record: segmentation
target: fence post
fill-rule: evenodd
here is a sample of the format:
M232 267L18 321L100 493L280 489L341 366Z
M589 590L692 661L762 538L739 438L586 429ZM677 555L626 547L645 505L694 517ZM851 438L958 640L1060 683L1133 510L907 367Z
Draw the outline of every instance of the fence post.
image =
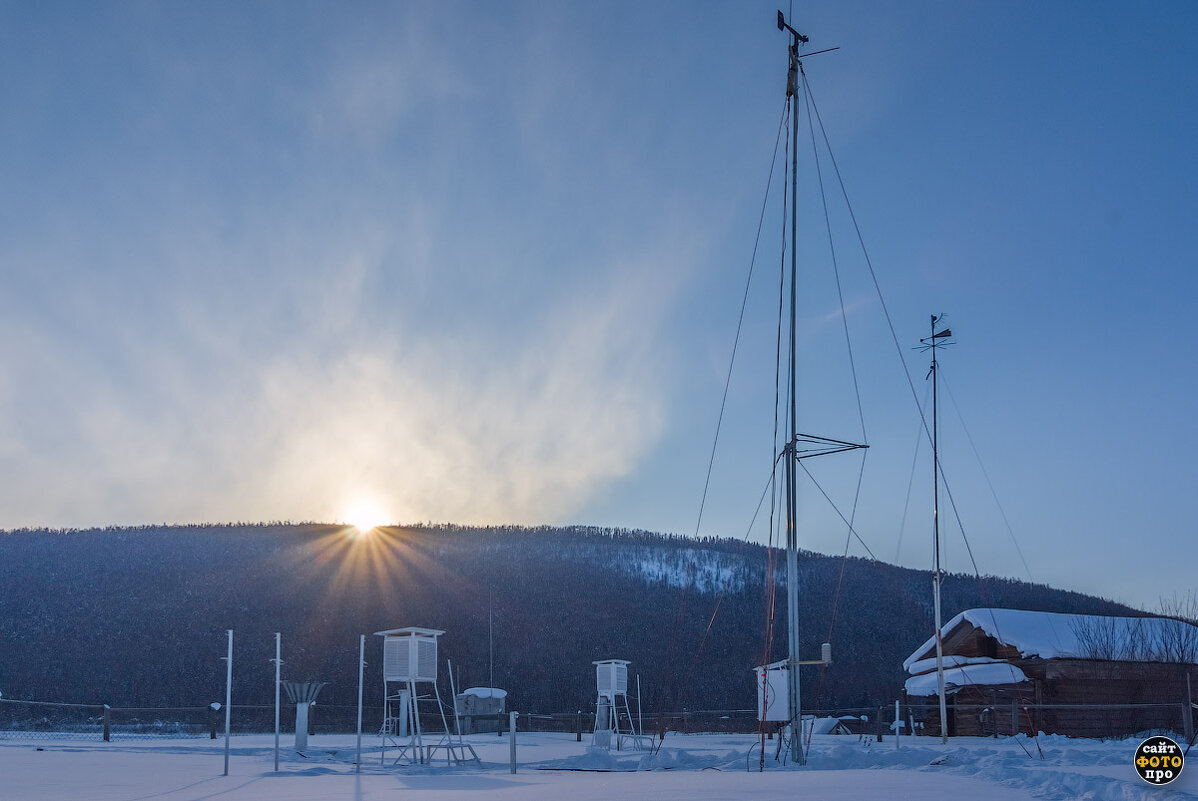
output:
M111 728L110 713L111 709L108 704L103 704L103 741L108 742L111 740Z
M576 719L577 729L576 742L582 742L582 715L581 710L578 710Z
M883 742L883 731L882 729L883 725L882 721L883 707L879 706L877 709L876 726L876 741L880 743Z
M514 775L517 771L516 731L518 712L509 712L509 723L510 739L509 743L510 753L510 772Z
M1034 681L1035 697L1035 704L1033 720L1034 720L1034 727L1033 736L1037 736L1044 728L1044 724L1042 711L1043 699L1043 683L1038 679Z

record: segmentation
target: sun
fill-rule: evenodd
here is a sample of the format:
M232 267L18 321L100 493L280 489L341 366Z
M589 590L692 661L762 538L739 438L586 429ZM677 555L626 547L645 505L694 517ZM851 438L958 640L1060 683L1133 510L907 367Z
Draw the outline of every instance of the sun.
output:
M359 533L365 533L387 524L389 522L386 513L376 505L366 502L360 502L352 507L343 517L344 522L355 529Z

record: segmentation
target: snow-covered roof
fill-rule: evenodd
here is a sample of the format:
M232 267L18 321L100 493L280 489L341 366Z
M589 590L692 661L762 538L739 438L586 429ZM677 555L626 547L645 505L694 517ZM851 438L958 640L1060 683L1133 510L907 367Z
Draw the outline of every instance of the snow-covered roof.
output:
M944 670L946 692L951 692L965 686L978 685L999 685L1023 682L1028 680L1026 676L1018 667L1005 663L994 662L949 668ZM929 696L938 694L938 682L937 675L935 671L908 678L904 686L909 696Z
M393 637L396 636L429 636L436 637L445 634L444 630L433 629L417 627L404 627L399 628L375 632L375 636Z
M977 627L1000 642L1018 649L1023 657L1058 658L1094 658L1093 643L1084 640L1106 641L1115 645L1103 658L1117 661L1143 661L1143 644L1147 642L1169 642L1181 637L1198 637L1196 627L1174 619L1146 617L1137 618L1072 614L997 608L967 609L949 620L940 630L947 638L956 627L965 622ZM933 635L904 661L903 666L911 673L916 663L935 655L935 639Z
M462 691L461 695L466 695L481 698L489 698L502 699L507 697L507 691L499 688L473 687Z
M811 720L809 733L814 734L824 734L849 733L848 729L843 723L841 718L835 717L821 717Z
M967 665L992 663L1004 661L989 657L968 657L952 654L945 654L942 659L945 668ZM936 658L932 656L912 663L907 668L912 675L918 675L936 669Z

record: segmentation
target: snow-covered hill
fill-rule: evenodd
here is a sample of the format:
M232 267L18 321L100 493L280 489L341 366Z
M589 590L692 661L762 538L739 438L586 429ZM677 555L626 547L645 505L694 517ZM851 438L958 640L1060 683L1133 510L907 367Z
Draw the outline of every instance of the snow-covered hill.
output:
M363 538L333 526L302 525L157 527L69 532L19 531L0 534L5 579L0 584L0 686L6 697L134 706L203 705L221 696L226 628L236 630L240 690L249 703L268 698L274 632L282 632L288 673L295 678L328 680L327 701L346 704L355 700L357 635L410 624L445 629L442 646L466 685L490 685L488 629L493 633L494 683L510 690L516 707L550 713L585 708L593 701L592 659L629 658L645 683L647 704L661 711L748 708L754 703L748 668L782 652L781 639L764 649L766 551L761 545L585 527L481 528L441 526L386 529ZM892 701L906 677L901 662L932 630L928 573L850 558L841 581L841 559L806 553L801 561L803 650L815 654L824 640L833 642L834 665L811 676L812 702L822 707L866 706ZM1002 606L1077 612L1128 613L1112 602L1013 581L952 576L943 590L946 616L969 607ZM783 631L784 603L775 627Z

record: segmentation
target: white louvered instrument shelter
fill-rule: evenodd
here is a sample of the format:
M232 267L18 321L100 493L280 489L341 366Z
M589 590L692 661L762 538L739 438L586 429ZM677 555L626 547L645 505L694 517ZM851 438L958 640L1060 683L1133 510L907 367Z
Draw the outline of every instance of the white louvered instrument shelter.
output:
M375 633L384 637L383 650L383 677L385 682L435 682L437 678L438 661L437 638L446 632L440 630L412 627L407 627Z
M612 698L618 695L626 695L628 686L628 660L601 660L593 663L596 667L597 692L601 696Z

